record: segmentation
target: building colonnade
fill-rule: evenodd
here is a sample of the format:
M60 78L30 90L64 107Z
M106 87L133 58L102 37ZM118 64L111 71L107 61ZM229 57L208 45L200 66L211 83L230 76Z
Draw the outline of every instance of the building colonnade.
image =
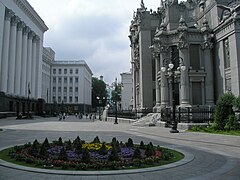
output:
M40 60L38 55L40 50L40 39L38 35L32 30L17 16L16 16L12 10L5 8L4 30L3 35L3 39L1 63L2 65L0 69L1 76L0 81L0 91L10 94L23 96L25 97L29 95L34 98L37 98L38 94L38 74L39 76L37 65Z

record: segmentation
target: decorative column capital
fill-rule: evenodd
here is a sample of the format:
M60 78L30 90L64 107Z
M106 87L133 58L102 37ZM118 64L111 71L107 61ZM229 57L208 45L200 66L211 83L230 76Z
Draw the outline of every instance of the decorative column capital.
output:
M20 21L20 18L14 15L11 19L11 24L12 26L16 26Z
M17 25L17 31L22 31L25 26L25 25L21 20Z
M189 43L184 41L179 41L178 44L178 49L188 49L189 45Z
M5 14L5 20L11 21L11 19L14 14L14 12L12 10L6 9Z
M169 46L165 45L160 45L160 53L167 53L169 50Z
M30 31L30 28L29 27L24 24L26 23L23 23L25 27L23 29L23 35L27 35Z
M33 38L33 43L37 43L40 39L38 35L35 35Z
M213 48L213 43L208 41L205 41L205 42L201 44L201 48L202 50L211 49Z
M32 39L34 37L35 33L32 31L31 30L28 34L28 39Z

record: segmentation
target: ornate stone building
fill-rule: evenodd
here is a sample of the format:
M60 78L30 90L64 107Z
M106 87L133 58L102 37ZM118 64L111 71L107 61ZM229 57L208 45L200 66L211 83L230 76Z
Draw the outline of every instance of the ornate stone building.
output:
M198 106L202 105L213 106L218 96L230 90L236 96L240 95L240 0L189 0L180 3L176 0L161 0L161 7L159 7L157 12L148 11L142 1L141 6L134 15L130 28L130 36L132 55L132 60L134 91L134 108L140 110L147 107L156 111L160 111L162 107L171 106L173 98L175 99L176 104L182 107ZM176 69L175 74L175 82L171 83L171 79L169 75L168 71L161 71L165 69L169 70L168 66L171 61L175 68L184 65L184 69ZM174 98L172 94L172 83L175 89ZM145 99L149 99L148 103Z

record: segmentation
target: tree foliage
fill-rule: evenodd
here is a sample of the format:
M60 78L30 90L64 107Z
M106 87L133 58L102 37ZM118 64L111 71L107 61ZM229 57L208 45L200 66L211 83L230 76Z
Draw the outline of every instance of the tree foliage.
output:
M105 82L95 77L93 77L92 80L92 107L95 108L100 106L104 107L106 104L107 95L106 86ZM101 98L98 101L97 97Z

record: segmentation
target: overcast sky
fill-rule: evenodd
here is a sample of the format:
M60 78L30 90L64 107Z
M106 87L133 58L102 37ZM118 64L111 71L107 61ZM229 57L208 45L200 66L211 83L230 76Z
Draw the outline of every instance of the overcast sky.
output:
M130 61L130 43L128 38L129 32L129 26L133 16L133 11L140 7L141 0L28 0L33 7L44 21L49 29L45 34L44 41L44 46L50 47L56 52L56 60L85 60L92 71L94 77L104 76L104 81L109 84L115 80L115 77L120 77L120 73L129 71L131 66ZM161 0L144 0L145 6L149 9L157 10Z

